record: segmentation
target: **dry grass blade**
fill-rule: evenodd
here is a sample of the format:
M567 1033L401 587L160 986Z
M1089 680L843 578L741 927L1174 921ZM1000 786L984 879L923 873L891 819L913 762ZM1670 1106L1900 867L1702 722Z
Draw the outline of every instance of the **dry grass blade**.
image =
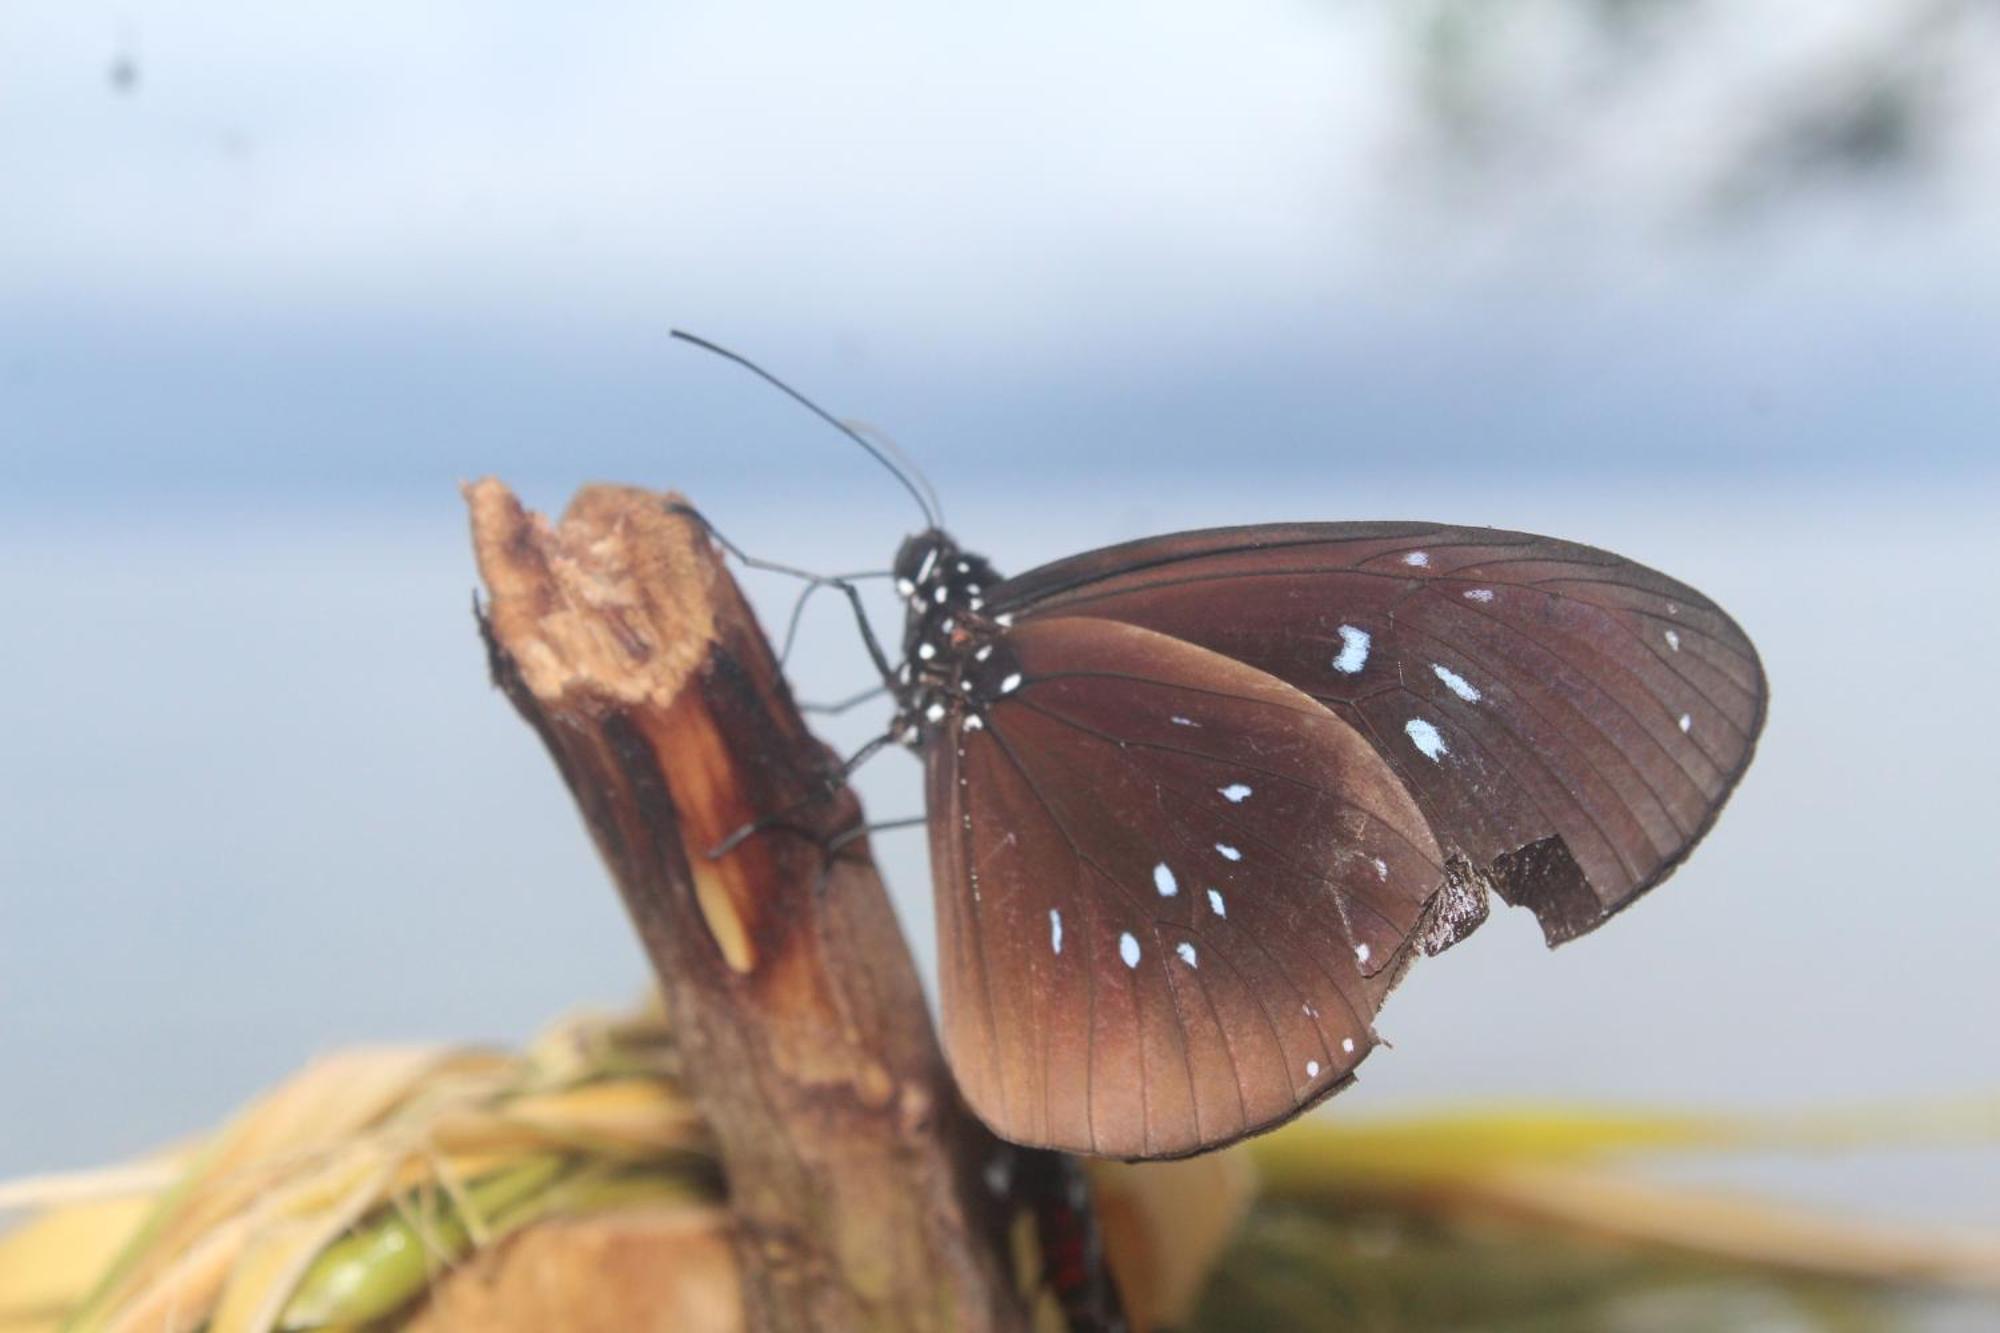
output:
M662 1023L656 1017L565 1022L515 1057L439 1051L358 1053L318 1063L238 1116L210 1142L169 1159L181 1175L165 1178L156 1163L38 1183L25 1195L83 1200L53 1207L0 1240L0 1332L267 1333L344 1329L519 1333L556 1327L615 1333L743 1328L740 1282L708 1138L675 1079L676 1057ZM1729 1328L1786 1327L1867 1333L1896 1328L1897 1302L1908 1289L2000 1290L2000 1236L1863 1222L1639 1177L1630 1168L1662 1153L1792 1150L1827 1153L1886 1143L1991 1142L1991 1108L1968 1106L1761 1118L1512 1106L1380 1119L1320 1118L1297 1123L1238 1150L1180 1163L1093 1167L1107 1244L1137 1328L1245 1329L1319 1327L1332 1317L1381 1328L1599 1333L1624 1326ZM1017 1271L1033 1290L1042 1260L1025 1232ZM1043 1298L1035 1327L1056 1327L1054 1303ZM155 1195L91 1196L152 1187Z
M339 1150L451 1061L486 1062L492 1057L456 1056L437 1048L378 1048L345 1052L322 1059L248 1107L193 1159L186 1174L161 1198L156 1211L71 1322L75 1333L111 1328L107 1313L137 1300L142 1291L174 1268L176 1283L192 1283L184 1292L176 1285L176 1301L201 1301L233 1255L217 1253L220 1237L245 1230L227 1223L240 1217L283 1176L314 1155ZM192 1269L178 1260L199 1251L211 1261Z
M0 1333L39 1333L56 1328L67 1314L81 1303L154 1210L154 1200L145 1194L126 1197L60 1203L0 1237Z
M1890 1283L1914 1282L1954 1285L2000 1293L2000 1233L1908 1225L1891 1226L1837 1217L1749 1198L1719 1195L1619 1176L1600 1170L1544 1166L1496 1171L1480 1180L1467 1196L1489 1206L1581 1231L1679 1249L1745 1264Z
M162 1170L155 1164L16 1187L15 1194L32 1199L149 1188L129 1198L58 1205L0 1240L0 1333L61 1329L90 1333L263 1333L276 1328L336 1327L393 1312L424 1296L432 1276L530 1219L646 1202L684 1208L715 1196L702 1133L671 1075L672 1061L655 1019L565 1023L522 1056L417 1048L349 1052L317 1062L243 1111L212 1138Z
M1786 1150L1821 1154L1870 1146L1992 1143L1997 1135L1995 1118L1963 1104L1942 1115L1933 1108L1762 1118L1513 1107L1371 1121L1321 1117L1303 1121L1250 1144L1266 1198L1322 1205L1330 1200L1384 1202L1434 1215L1501 1214L1578 1234L1665 1247L1725 1262L1880 1283L1915 1281L2000 1291L2000 1233L1913 1225L1886 1226L1779 1203L1640 1179L1629 1164L1660 1152Z

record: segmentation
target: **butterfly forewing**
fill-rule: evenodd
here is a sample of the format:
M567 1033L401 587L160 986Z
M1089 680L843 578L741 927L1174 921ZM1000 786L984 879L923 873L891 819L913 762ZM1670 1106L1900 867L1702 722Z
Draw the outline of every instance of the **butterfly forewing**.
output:
M1372 1043L1372 1013L1447 881L1443 858L1402 782L1354 726L1270 674L1192 643L1114 620L1064 616L1025 622L1006 636L1023 681L982 711L962 715L929 747L933 853L939 885L944 1024L954 1067L974 1107L1003 1134L1022 1142L1118 1156L1170 1156L1208 1148L1285 1119L1340 1085Z
M1307 693L1363 735L1421 808L1447 860L1535 911L1552 942L1587 931L1666 875L1704 832L1749 759L1765 706L1763 674L1750 642L1726 615L1694 590L1604 551L1524 534L1403 524L1325 524L1230 529L1166 537L1087 554L1026 574L994 591L994 607L1029 624L1042 617L1088 616L1146 627L1248 664ZM1427 944L1438 948L1463 930L1443 929Z

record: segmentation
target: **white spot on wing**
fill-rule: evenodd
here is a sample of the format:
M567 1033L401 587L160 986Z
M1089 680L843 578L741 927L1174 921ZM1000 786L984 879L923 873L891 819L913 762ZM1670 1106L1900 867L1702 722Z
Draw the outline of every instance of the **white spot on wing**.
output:
M1367 963L1371 956L1371 947L1365 943L1359 943L1354 950L1357 961L1363 964Z
M1493 601L1495 595L1491 589L1481 588L1475 588L1464 592L1463 597L1468 600L1481 603L1489 603Z
M983 718L977 714L967 716L963 724L964 730L975 731L983 729L984 725Z
M1062 951L1063 937L1063 928L1059 909L1051 908L1049 913L1052 952L1059 955Z
M1356 674L1362 670L1368 658L1372 637L1368 631L1351 625L1341 624L1337 631L1342 641L1341 650L1331 663L1334 670L1347 674Z
M1219 794L1232 803L1240 803L1254 793L1250 786L1240 783L1235 783L1220 789Z
M1208 900L1212 910L1217 917L1226 918L1226 906L1222 894L1214 888L1210 888L1206 891Z
M1405 564L1414 567L1427 567L1431 561L1427 552L1421 551L1414 551L1406 554L1403 558Z
M1198 967L1196 948L1193 944L1185 941L1176 945L1176 953L1191 968Z
M1432 723L1420 718L1413 718L1405 724L1405 732L1424 755L1435 762L1440 761L1442 756L1449 753L1449 749L1439 731Z
M1243 858L1241 851L1237 848L1227 844L1217 843L1214 848L1220 855L1233 862L1239 861Z
M1158 892L1163 897L1174 897L1178 891L1177 880L1170 868L1163 862L1156 864L1153 870L1153 881Z
M1012 692L1020 686L1023 678L1021 673L1015 671L1003 679L999 688L1000 694L1007 694Z
M942 720L946 714L946 709L943 704L934 702L926 708L925 713L927 720L934 723Z
M1669 628L1663 632L1664 640L1672 651L1676 652L1680 651L1680 636L1676 630Z
M1481 691L1455 672L1440 664L1434 663L1432 669L1437 678L1462 700L1469 702L1478 702L1482 697Z
M1685 734L1691 732L1692 719L1690 714L1684 713L1679 716L1678 723L1679 729Z
M1120 937L1119 946L1121 958L1128 968L1137 969L1141 955L1139 943L1134 935L1129 932L1123 932Z
M1199 724L1188 718L1178 715L1174 715L1170 717L1170 722L1175 725L1186 727L1198 727Z
M1343 1052L1352 1054L1355 1050L1355 1040L1351 1037L1342 1038L1341 1044Z
M1390 870L1384 858L1375 857L1372 863L1376 871L1379 880L1386 882Z
M1305 1067L1308 1078L1317 1078L1320 1072L1320 1064L1315 1060L1309 1060Z

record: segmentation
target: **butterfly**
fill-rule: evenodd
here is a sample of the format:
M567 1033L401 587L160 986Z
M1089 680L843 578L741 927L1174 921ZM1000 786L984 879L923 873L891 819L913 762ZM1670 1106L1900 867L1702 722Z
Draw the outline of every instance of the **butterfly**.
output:
M901 544L892 571L906 614L899 663L883 662L898 710L891 734L922 756L937 918L943 1044L968 1104L998 1135L1026 1145L1121 1158L1184 1157L1275 1127L1345 1086L1378 1042L1374 1018L1414 958L1446 950L1485 920L1490 892L1534 914L1552 946L1591 931L1671 874L1711 826L1750 761L1765 714L1768 687L1754 645L1726 612L1690 587L1607 551L1525 533L1422 523L1344 522L1227 527L1143 539L1063 559L1009 579L934 523Z

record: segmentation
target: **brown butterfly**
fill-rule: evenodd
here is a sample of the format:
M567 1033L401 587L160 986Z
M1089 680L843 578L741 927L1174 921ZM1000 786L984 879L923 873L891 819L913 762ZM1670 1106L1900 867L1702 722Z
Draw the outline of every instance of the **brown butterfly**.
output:
M969 1103L997 1133L1020 1143L1123 1158L1179 1157L1279 1125L1345 1085L1377 1042L1372 1019L1415 955L1445 950L1485 919L1488 890L1535 913L1552 945L1591 931L1671 873L1711 825L1750 760L1766 709L1766 681L1751 641L1720 608L1689 587L1603 550L1521 533L1416 523L1315 523L1226 528L1147 539L1081 555L1006 580L935 525L903 543L893 570L907 613L901 664L882 663L900 710L893 733L925 759L946 1052Z

